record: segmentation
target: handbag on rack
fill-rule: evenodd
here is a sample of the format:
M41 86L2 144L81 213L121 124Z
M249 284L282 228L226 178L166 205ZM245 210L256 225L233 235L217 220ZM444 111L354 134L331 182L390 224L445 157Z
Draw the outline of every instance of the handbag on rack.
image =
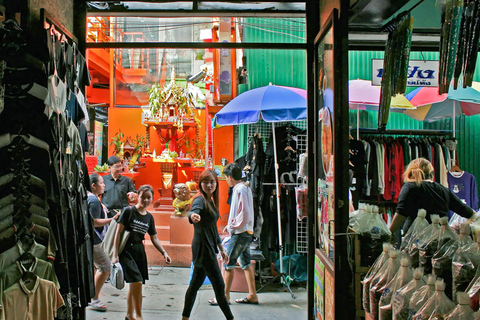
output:
M102 242L102 248L109 258L112 260L114 251L114 238L116 230L118 224L116 220L114 219L113 218ZM128 239L130 232L126 230L124 230L120 236L120 241L118 250L118 254L120 255L124 248Z

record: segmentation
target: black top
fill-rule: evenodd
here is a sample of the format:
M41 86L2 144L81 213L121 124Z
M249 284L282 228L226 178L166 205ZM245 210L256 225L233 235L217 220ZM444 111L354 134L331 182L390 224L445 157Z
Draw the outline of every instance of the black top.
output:
M191 218L190 220L191 215L195 213L200 215L201 219L199 222L193 224L194 228L194 236L192 242L192 259L195 266L201 268L203 265L204 261L217 262L216 254L218 253L218 246L221 242L218 232L216 224L219 218L218 209L213 206L214 210L212 213L207 206L203 197L200 196L193 199L192 206L188 214L190 223L192 223Z
M104 219L105 215L103 211L102 205L99 199L93 194L88 194L88 198L87 199L89 212L93 220L94 219ZM93 243L94 245L99 244L101 243L105 234L103 234L102 240L97 233L98 231L98 233L102 234L107 227L105 226L101 226L103 227L96 227L95 229L97 232L94 232L93 238L94 237Z
M130 235L128 239L128 243L141 243L145 239L144 236L148 231L148 235L155 235L156 231L154 219L152 215L148 212L144 215L140 214L135 206L131 206L125 208L120 215L118 219L118 223L122 223L125 227L125 230L130 232Z
M104 179L105 189L102 199L102 202L106 205L109 210L116 209L122 209L128 205L127 192L136 192L133 182L128 178L120 175L116 181L113 178L110 174L103 176Z
M419 186L414 182L408 182L404 184L400 192L396 211L403 216L410 217L415 220L419 209L425 209L427 212L426 220L430 221L430 215L437 214L441 217L447 216L448 211L449 209L466 218L470 218L473 214L473 209L472 209L461 201L451 190L436 182L423 181Z

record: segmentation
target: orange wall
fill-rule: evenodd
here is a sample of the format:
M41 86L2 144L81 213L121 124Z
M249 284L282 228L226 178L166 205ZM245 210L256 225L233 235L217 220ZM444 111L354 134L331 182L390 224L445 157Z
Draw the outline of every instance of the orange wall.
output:
M220 128L213 130L214 144L214 165L221 165L220 159L224 158L228 159L229 164L234 161L234 145L233 141L234 133L234 126L228 126Z

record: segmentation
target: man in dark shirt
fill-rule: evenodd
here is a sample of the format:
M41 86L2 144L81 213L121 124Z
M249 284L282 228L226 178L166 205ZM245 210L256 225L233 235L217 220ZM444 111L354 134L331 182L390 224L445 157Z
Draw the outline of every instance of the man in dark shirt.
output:
M108 158L107 163L110 167L110 173L104 177L105 190L102 201L108 209L110 215L114 215L113 210L121 210L125 207L128 206L129 200L128 196L136 198L136 190L132 181L128 178L121 175L123 167L121 158L117 156L112 156ZM132 192L134 194L127 195Z

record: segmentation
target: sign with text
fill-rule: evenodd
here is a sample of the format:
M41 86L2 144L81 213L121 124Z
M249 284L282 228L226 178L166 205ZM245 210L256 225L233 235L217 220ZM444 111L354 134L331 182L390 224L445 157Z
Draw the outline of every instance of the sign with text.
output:
M409 65L407 76L407 87L416 87L421 86L438 87L438 77L439 63L438 61L410 60ZM380 86L383 72L383 68L384 60L380 59L372 59L372 84Z

